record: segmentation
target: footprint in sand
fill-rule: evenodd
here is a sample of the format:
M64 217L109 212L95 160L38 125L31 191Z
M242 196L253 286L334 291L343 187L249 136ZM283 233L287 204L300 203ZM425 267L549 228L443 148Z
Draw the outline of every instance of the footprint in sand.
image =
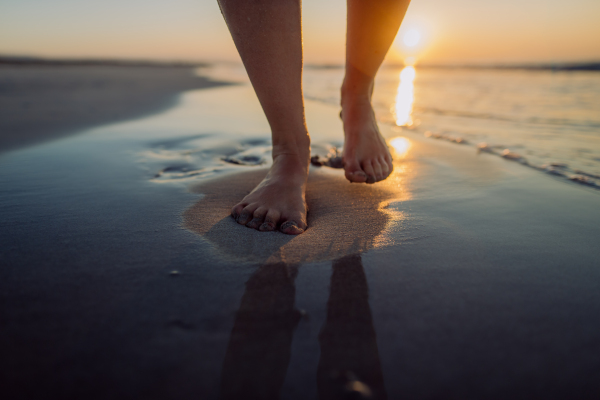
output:
M404 215L388 208L390 202L408 199L410 194L404 189L397 173L378 185L366 185L350 184L339 171L319 169L310 172L306 196L309 209L308 219L309 229L301 235L295 236L285 235L278 232L260 232L237 224L230 216L231 207L253 189L267 173L267 169L260 169L213 179L192 188L193 192L205 194L203 198L184 213L184 226L212 243L219 252L229 258L264 264L277 262L300 263L338 259L348 254L359 254L386 244L386 240L381 234L391 222L404 219Z

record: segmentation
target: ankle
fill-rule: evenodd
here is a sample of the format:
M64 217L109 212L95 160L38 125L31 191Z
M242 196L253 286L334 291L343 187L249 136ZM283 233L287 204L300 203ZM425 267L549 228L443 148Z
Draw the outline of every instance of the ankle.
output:
M301 184L305 184L308 175L309 165L309 158L298 154L284 152L286 153L273 153L273 164L269 172L269 176L283 178L289 185L294 186Z
M371 101L374 85L374 81L371 79L353 80L346 77L341 88L341 103L342 107L345 105L360 103L370 103Z
M273 145L272 154L274 160L281 156L294 156L302 161L310 159L310 137L307 132L306 134L297 136L283 140L273 140Z

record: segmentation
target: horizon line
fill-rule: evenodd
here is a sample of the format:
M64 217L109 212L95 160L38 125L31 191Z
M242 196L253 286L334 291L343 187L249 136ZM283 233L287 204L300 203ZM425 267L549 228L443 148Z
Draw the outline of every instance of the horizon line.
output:
M108 57L104 58L92 57L48 57L17 55L8 55L0 54L0 65L33 65L76 66L118 66L141 67L204 67L216 64L232 63L241 64L241 61L216 60L212 61L188 60L159 60L130 58L118 58ZM548 62L524 62L504 63L500 62L492 63L418 63L414 66L421 68L442 69L515 69L538 70L573 71L600 71L600 60L582 60L580 61ZM345 64L327 63L305 63L304 67L308 69L343 69ZM408 65L400 62L389 62L382 65L382 68L400 68Z

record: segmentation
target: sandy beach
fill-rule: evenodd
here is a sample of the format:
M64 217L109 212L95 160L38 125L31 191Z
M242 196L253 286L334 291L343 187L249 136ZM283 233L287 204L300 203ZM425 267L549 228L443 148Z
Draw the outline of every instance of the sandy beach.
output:
M298 237L258 232L234 223L229 210L266 173L270 152L269 128L249 85L207 87L172 98L179 91L213 85L207 78L191 78L184 70L170 72L152 93L157 95L130 114L109 118L113 95L132 103L149 96L147 91L109 92L98 105L102 118L81 118L48 131L54 141L40 141L34 146L7 151L30 142L5 138L0 159L0 386L6 398L119 399L218 399L249 398L334 399L351 389L371 398L450 399L594 399L600 392L600 246L600 191L476 149L426 137L423 132L380 125L386 139L400 138L407 145L396 153L393 176L372 186L347 183L341 170L311 166L308 191L309 229ZM322 154L342 140L338 106L308 99L306 106L314 153ZM37 123L51 126L42 113L31 119L2 120L2 124L40 133ZM67 95L85 105L95 102L86 86ZM138 78L119 72L108 86ZM93 82L96 76L82 72L81 82Z
M73 134L90 127L131 119L154 113L172 106L181 91L217 86L224 84L195 75L190 67L151 65L144 66L128 65L93 65L48 64L38 63L12 64L0 62L0 151L5 151Z

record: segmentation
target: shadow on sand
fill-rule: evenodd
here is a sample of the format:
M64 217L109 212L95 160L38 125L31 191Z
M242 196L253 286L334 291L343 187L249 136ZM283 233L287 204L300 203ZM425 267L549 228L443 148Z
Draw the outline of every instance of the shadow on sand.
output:
M334 260L327 311L327 318L319 336L321 353L316 375L319 399L386 399L386 395L373 322L368 301L368 288L360 253L387 244L383 232L390 223L405 218L402 214L388 209L389 202L408 199L411 195L404 190L397 172L378 185L349 184L340 172L323 169L311 170L306 195L309 208L307 232L297 236L286 235L279 232L260 232L237 224L230 216L231 207L252 190L266 174L266 168L222 177L200 184L192 190L205 196L184 213L184 226L209 241L224 258L255 263L261 265L248 281L236 316L223 366L221 381L221 399L279 399L290 359L293 333L302 316L295 308L295 281L300 263Z
M293 333L300 319L300 313L294 308L295 298L294 280L298 272L297 266L279 263L262 265L248 281L234 324L223 366L221 381L221 400L246 398L257 399L278 399L285 377L290 358ZM334 261L327 310L327 318L319 336L321 353L316 376L319 399L387 399L374 327L368 300L368 287L360 255L350 255Z

